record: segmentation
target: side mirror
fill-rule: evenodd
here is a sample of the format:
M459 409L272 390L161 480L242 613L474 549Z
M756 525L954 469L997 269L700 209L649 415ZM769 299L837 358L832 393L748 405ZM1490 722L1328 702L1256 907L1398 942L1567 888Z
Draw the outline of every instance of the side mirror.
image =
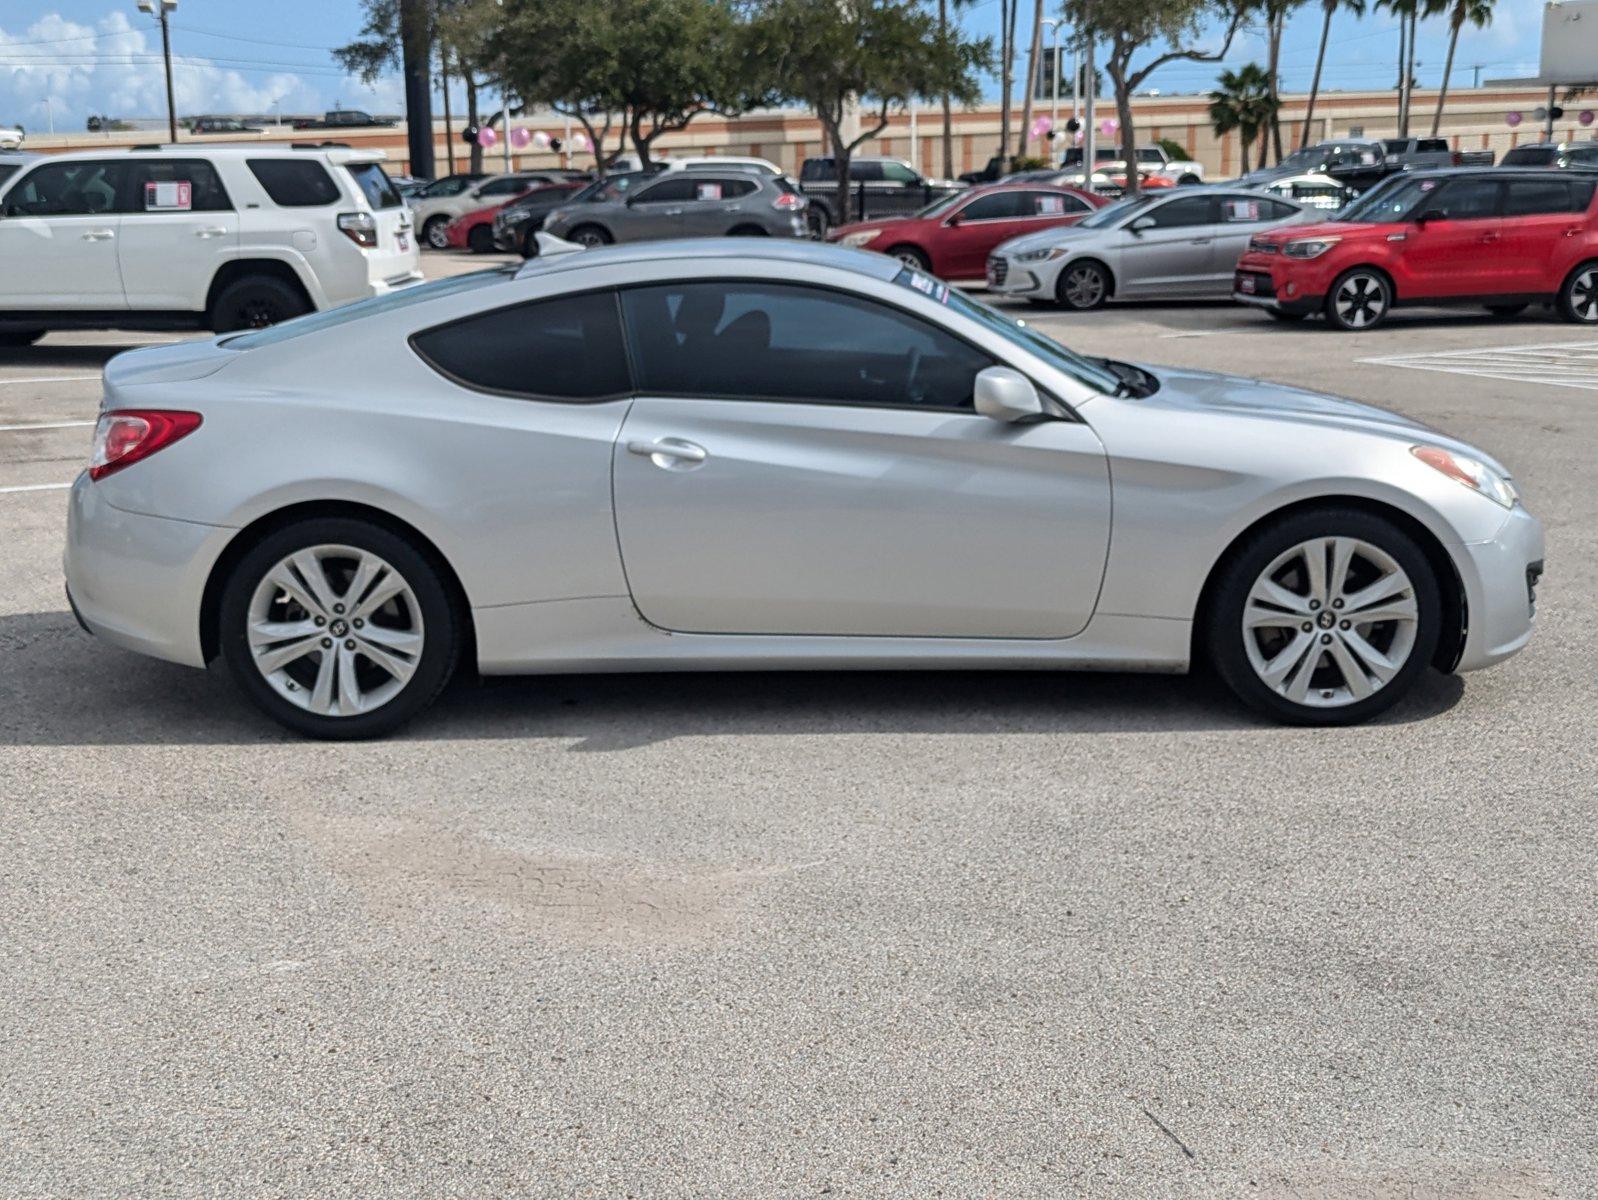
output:
M1008 367L996 366L984 369L976 375L974 392L975 410L982 415L998 421L1014 423L1037 419L1046 415L1042 400L1032 382L1018 371Z
M1156 226L1156 222L1153 216L1142 216L1135 219L1128 227L1131 232L1136 235L1140 235L1145 231Z
M1422 212L1416 221L1417 225L1424 225L1431 221L1446 220L1447 216L1446 212L1439 208L1431 208Z
M960 225L964 219L961 213L957 212L950 215L945 222L946 227L954 227Z

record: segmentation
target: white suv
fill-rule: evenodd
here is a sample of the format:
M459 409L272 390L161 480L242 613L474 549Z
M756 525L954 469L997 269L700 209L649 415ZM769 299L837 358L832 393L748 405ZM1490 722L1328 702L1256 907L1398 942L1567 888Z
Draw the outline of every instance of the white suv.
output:
M382 152L267 144L244 147L178 145L109 152L79 152L35 158L0 186L0 345L25 345L53 328L204 328L219 332L264 325L417 282L423 277L408 210L381 168Z

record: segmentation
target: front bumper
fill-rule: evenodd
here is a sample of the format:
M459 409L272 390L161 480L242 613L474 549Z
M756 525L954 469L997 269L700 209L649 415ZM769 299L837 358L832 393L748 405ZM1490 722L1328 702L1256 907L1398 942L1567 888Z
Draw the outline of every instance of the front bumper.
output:
M190 666L205 666L200 631L201 600L210 571L235 531L227 528L131 513L111 506L85 472L79 475L71 490L64 567L69 601L84 629L122 648Z
M1544 538L1541 522L1517 504L1494 538L1457 547L1455 557L1465 591L1467 630L1465 646L1457 670L1468 671L1488 667L1513 655L1529 641L1534 625L1534 588L1544 562Z
M1038 263L1022 264L1013 259L995 255L987 260L985 276L987 291L1000 295L1033 296L1049 292L1051 285L1045 284L1035 268L1041 266L1049 260Z

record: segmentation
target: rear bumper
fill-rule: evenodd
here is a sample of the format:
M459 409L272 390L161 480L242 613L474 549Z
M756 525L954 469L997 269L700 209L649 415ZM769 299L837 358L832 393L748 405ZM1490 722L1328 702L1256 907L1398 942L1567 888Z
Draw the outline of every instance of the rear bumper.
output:
M1466 593L1467 613L1467 638L1457 670L1466 671L1488 667L1513 655L1527 643L1534 627L1534 599L1532 591L1544 562L1544 538L1541 522L1517 504L1495 537L1456 549L1456 561Z
M235 531L231 529L126 512L110 505L84 472L71 488L64 566L69 603L84 629L122 648L185 665L205 666L200 634L201 602L209 573Z

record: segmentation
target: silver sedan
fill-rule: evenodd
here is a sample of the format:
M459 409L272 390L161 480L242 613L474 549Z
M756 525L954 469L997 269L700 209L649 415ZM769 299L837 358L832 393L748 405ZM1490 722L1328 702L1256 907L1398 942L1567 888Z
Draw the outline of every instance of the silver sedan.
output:
M730 240L617 247L541 257L520 266L456 277L250 333L131 352L109 363L93 461L72 488L66 559L68 593L85 627L112 644L199 668L217 657L268 716L311 736L383 734L431 704L457 668L495 674L657 669L1036 667L1182 672L1203 655L1243 701L1282 721L1352 723L1386 709L1427 672L1486 668L1527 642L1544 541L1503 467L1482 451L1372 407L1279 386L1083 356L889 258L809 243Z
M1253 234L1278 226L1324 220L1325 212L1285 199L1247 190L1188 187L1143 193L1100 209L1074 226L1024 235L997 246L987 262L987 285L995 293L1082 310L1097 308L1111 299L1230 298L1236 265Z

